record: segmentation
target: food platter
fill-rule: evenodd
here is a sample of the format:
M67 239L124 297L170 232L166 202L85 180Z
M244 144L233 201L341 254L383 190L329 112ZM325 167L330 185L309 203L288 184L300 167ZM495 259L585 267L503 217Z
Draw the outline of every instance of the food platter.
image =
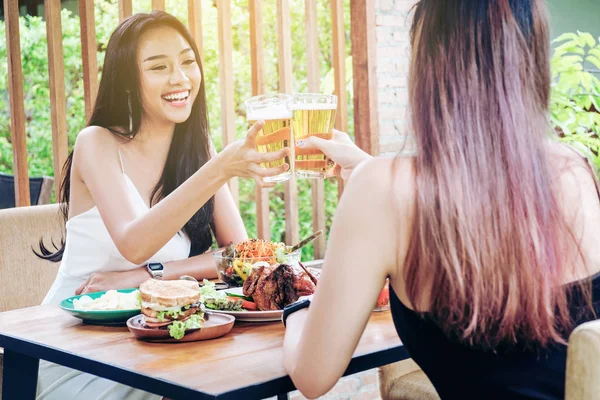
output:
M247 322L266 322L281 321L283 310L261 311L219 311L215 310L210 312L216 313L223 314L235 317L236 321Z
M59 305L60 308L70 313L75 317L82 319L84 323L98 325L109 325L124 326L129 318L140 313L141 309L137 308L125 310L85 310L77 309L74 304L75 300L80 300L83 296L87 296L94 300L98 299L108 292L103 291L88 294L70 297L62 301ZM125 289L117 290L118 293L130 293L137 290L137 288Z
M231 311L211 310L211 312L216 313L229 315L235 317L236 321L249 322L266 322L281 321L283 310L257 311ZM239 287L231 288L223 290L228 294L239 295L243 295L243 289Z

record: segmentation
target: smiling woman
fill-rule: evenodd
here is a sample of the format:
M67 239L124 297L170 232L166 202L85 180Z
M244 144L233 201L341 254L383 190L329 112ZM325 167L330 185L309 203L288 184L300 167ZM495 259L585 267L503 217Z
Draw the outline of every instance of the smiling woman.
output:
M157 11L147 14L137 14L123 21L112 35L108 44L97 99L87 127L78 134L74 150L66 162L62 186L62 210L66 223L66 236L61 248L53 252L40 243L40 257L61 263L57 277L43 304L59 304L61 300L77 294L135 287L150 277L171 279L188 274L198 279L216 277L216 266L212 255L205 252L211 247L213 233L219 246L243 240L248 236L226 183L233 176L250 177L262 185L262 177L280 174L287 169L287 165L266 169L259 164L286 157L290 149L268 154L256 153L254 139L262 126L261 121L251 128L246 139L233 143L217 155L212 149L208 128L204 81L197 48L185 26L174 17L166 13ZM38 398L49 399L92 398L127 399L151 398L155 396L128 387L45 362L40 365Z

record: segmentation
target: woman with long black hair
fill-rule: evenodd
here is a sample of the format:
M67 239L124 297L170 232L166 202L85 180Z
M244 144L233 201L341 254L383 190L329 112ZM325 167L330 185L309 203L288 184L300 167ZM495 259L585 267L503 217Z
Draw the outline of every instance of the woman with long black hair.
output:
M176 279L182 275L191 275L198 279L217 277L212 255L205 252L211 247L213 232L219 246L246 239L246 231L226 184L234 176L253 178L262 185L261 177L281 174L288 165L270 169L261 168L260 163L285 158L289 149L263 155L254 150L254 138L262 126L260 122L251 128L245 140L232 143L217 155L212 148L208 129L206 97L198 50L185 26L173 16L157 11L147 14L137 14L120 23L108 43L97 99L88 126L78 135L74 149L65 166L65 179L62 185L63 212L66 222L66 240L55 254L41 245L41 257L61 263L57 277L43 304L55 304L74 294L137 286L150 277ZM112 399L154 398L155 396L106 380L43 361L40 366L38 398L47 399L93 398Z

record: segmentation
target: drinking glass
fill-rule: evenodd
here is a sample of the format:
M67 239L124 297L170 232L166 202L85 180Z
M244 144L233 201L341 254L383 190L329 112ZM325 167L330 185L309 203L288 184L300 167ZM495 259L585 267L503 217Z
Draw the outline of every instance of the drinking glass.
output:
M304 94L295 94L293 98L292 111L292 129L295 141L305 139L311 136L314 136L329 140L333 137L332 132L335 122L337 106L337 96L333 95L310 93ZM298 177L311 179L324 178L331 163L321 151L295 148L294 155L294 168Z
M292 114L291 107L293 99L291 95L281 94L268 94L253 97L245 101L246 112L248 121L250 126L260 120L264 120L265 124L256 137L256 150L264 153L277 151L286 147L290 147L293 140L293 136L291 130L291 120ZM262 178L266 182L280 182L288 180L291 176L293 172L293 165L290 161L290 158L287 156L279 160L260 164L266 168L271 168L280 166L286 162L290 167L290 170L276 176Z

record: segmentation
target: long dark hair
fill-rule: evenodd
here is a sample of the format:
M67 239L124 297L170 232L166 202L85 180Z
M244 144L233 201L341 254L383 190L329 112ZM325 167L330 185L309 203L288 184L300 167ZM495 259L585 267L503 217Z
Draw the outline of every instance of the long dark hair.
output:
M186 27L176 17L161 11L153 11L149 13L140 13L132 16L121 22L111 36L107 46L98 94L88 126L99 126L108 130L113 134L128 140L136 135L140 129L142 113L139 70L137 64L137 54L139 39L144 32L156 27L171 27L183 36L193 50L201 72L202 79L198 94L193 104L190 116L185 122L176 124L172 140L163 172L152 193L150 201L152 206L172 192L206 163L210 157L209 131L204 78L198 48ZM211 244L211 227L215 200L211 198L186 224L183 229L191 239L192 247L190 255L200 254ZM61 212L66 223L68 219L70 196L70 174L73 156L72 151L63 168L64 177L60 189L62 195ZM49 250L40 239L40 257L53 262L62 261L65 245L64 238L56 252ZM132 130L129 130L129 118L128 96L131 100Z
M543 0L422 0L416 5L411 33L412 51L409 84L411 122L417 149L415 164L417 192L414 226L405 265L405 280L410 302L418 304L422 287L432 287L430 304L422 306L447 334L475 346L493 348L504 343L535 347L564 342L571 326L567 289L561 284L580 255L579 246L567 224L553 188L546 145L551 129L549 122L550 70L548 22Z

